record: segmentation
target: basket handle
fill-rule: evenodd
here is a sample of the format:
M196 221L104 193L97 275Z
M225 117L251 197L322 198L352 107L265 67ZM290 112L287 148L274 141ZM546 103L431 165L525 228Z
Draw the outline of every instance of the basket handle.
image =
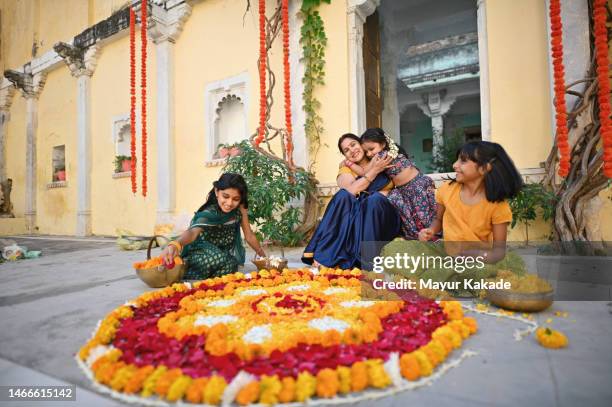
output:
M154 235L150 240L148 245L147 252L147 260L151 259L151 250L154 243L154 242L157 243L157 238L161 238L167 240L168 242L171 240L166 237L162 235Z

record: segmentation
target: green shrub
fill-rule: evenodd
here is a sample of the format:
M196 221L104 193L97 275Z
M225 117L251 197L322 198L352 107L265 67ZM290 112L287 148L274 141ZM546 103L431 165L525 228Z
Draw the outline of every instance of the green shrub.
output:
M301 211L297 208L286 205L292 200L302 198L314 188L311 179L311 174L301 169L291 172L285 162L268 157L255 150L247 140L237 144L241 151L239 155L228 158L223 171L241 174L245 178L249 191L249 218L256 227L258 238L271 241L282 246L295 246L300 244L305 237L296 231L297 227L301 222Z
M525 226L526 238L526 243L529 244L529 238L528 229L532 222L537 219L539 212L543 220L548 221L554 217L556 204L558 199L555 194L547 190L540 183L533 183L531 184L526 184L515 198L511 199L509 203L511 208L513 217L511 227L514 228L518 222Z

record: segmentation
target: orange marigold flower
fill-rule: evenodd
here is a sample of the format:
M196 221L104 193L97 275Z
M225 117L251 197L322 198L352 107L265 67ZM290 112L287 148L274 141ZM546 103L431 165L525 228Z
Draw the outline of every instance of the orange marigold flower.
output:
M207 378L198 378L193 380L186 392L186 399L191 403L198 404L202 403L203 399L203 394L209 379Z
M193 380L190 376L182 375L173 382L168 390L166 398L170 401L177 401L182 399L190 385Z
M410 353L406 353L401 356L400 361L400 369L402 376L411 381L417 380L420 376L420 366L418 361L415 355Z
M161 396L165 396L173 382L181 376L181 369L177 368L169 370L159 377L155 385L154 390L157 395Z
M141 368L136 371L130 378L124 387L123 392L127 394L132 394L140 391L145 380L155 369L152 365L148 365Z
M334 369L326 368L319 371L316 377L317 381L316 388L316 392L319 397L327 398L331 398L335 396L339 390L340 384L337 372Z
M420 372L421 376L430 376L433 370L433 367L429 359L423 351L419 350L416 351L411 353L416 357L416 358L419 364Z
M236 397L236 402L241 405L245 405L250 404L256 402L259 396L260 388L258 381L253 381L242 388L238 393Z
M448 326L455 331L460 334L462 339L466 339L470 335L470 331L469 327L464 324L462 320L453 320L448 323Z
M288 403L294 401L296 396L296 382L294 378L289 376L281 379L282 388L278 396L279 402L284 403Z
M364 389L368 386L369 381L368 376L368 368L364 362L355 362L351 367L351 387L353 391L360 391Z
M227 384L224 378L220 376L213 376L208 382L204 391L203 395L203 399L205 403L215 405L219 404L220 401Z
M368 371L368 375L369 383L374 387L378 388L382 388L386 387L391 384L391 380L389 376L385 370L383 365L383 361L379 359L372 359L365 361Z
M282 385L277 375L271 376L262 375L260 382L260 403L271 405L278 403L278 396L282 389Z
M471 335L472 334L476 333L478 329L478 325L476 319L472 317L464 317L463 320L464 326L465 324L468 328Z

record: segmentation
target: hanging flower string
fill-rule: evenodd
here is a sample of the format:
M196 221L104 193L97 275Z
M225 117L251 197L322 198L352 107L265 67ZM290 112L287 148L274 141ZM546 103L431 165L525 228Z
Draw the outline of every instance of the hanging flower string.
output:
M266 62L267 58L266 41L266 31L265 26L266 22L265 15L265 0L259 0L259 38L260 42L259 63L260 98L260 112L258 134L255 140L255 145L258 147L263 140L265 135L266 117Z
M141 4L141 87L141 109L142 131L142 161L142 194L145 198L147 194L147 111L146 107L147 102L146 87L147 83L146 79L147 69L146 61L147 57L147 12L148 4L146 0L143 0Z
M565 89L563 55L562 30L561 11L560 0L551 0L550 5L551 35L551 42L554 73L555 107L556 113L556 133L557 145L560 157L559 172L560 176L565 177L569 174L570 164L570 148L568 138L567 116L565 98Z
M288 4L288 0L282 0L281 10L282 14L283 44L284 83L284 99L285 115L286 137L285 143L286 147L287 160L290 166L293 167L293 150L292 135L291 112L290 74L289 49L289 38L290 34L289 29Z
M136 177L136 120L135 116L136 106L136 102L135 59L135 18L136 20L134 9L130 6L130 51L129 49L130 55L130 133L131 163L131 178L132 192L135 194L137 190Z
M606 0L595 0L593 9L595 40L595 47L597 67L597 75L599 87L598 91L600 130L604 154L603 158L604 162L603 173L608 178L612 178L612 125L610 117L611 112L610 97L608 46L608 34L606 24L607 17L606 6Z

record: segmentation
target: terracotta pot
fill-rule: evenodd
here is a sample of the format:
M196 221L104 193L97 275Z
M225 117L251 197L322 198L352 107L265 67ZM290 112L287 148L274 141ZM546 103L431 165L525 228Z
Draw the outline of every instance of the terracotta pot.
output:
M57 181L65 181L66 179L66 175L65 171L66 170L56 171L55 176Z
M239 155L241 151L240 148L236 147L232 147L229 152L229 155L233 157Z
M223 147L218 150L219 157L224 158L228 156L229 152L229 150L225 147Z
M121 167L123 172L127 172L131 171L132 167L131 162L131 160L123 160L121 164L122 164Z

